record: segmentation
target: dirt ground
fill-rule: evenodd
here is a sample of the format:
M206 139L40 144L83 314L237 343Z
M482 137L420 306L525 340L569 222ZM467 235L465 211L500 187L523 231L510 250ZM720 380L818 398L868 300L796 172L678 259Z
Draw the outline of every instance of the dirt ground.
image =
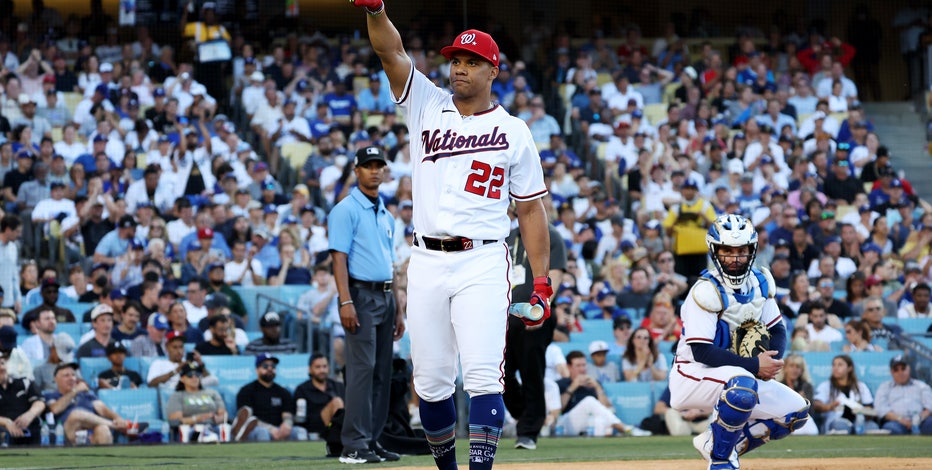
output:
M741 461L742 470L849 470L854 469L861 470L928 469L932 468L932 458L889 459L881 458L844 458L822 459L762 459L748 458ZM667 469L686 470L698 470L707 468L707 464L698 460L671 460L635 461L555 463L551 462L518 463L495 465L496 468L508 470L603 470L627 468L636 468L640 470L663 470ZM398 470L409 470L422 469L426 467L397 467Z

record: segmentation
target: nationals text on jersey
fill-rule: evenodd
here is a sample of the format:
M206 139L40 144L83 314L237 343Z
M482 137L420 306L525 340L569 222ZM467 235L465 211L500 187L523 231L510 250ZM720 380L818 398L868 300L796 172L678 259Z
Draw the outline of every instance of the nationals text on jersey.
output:
M421 139L424 146L426 157L421 161L435 161L440 158L450 157L466 153L474 153L484 151L499 151L508 149L509 145L506 133L499 134L499 127L495 126L491 133L465 136L448 129L441 135L442 129L424 130L421 135ZM442 150L447 152L442 153L430 154Z

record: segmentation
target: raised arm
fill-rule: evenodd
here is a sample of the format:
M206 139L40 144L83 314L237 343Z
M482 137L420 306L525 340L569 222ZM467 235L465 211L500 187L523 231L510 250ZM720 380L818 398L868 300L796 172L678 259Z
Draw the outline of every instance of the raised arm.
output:
M390 82L392 92L395 97L402 97L412 64L410 59L406 53L399 32L387 16L385 12L385 6L382 0L350 0L355 6L364 7L367 13L367 26L370 42L374 51L380 59Z

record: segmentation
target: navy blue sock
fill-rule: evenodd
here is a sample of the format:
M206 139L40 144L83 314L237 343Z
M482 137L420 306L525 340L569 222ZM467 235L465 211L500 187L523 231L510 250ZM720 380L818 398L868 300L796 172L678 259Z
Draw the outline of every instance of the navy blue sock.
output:
M469 454L470 470L491 470L497 449L498 442L501 436L505 412L502 394L488 394L472 397L470 404L469 428L470 450Z
M419 405L419 412L423 429L436 464L439 470L457 470L455 447L455 435L456 413L454 398L452 396L445 400L437 402L428 402L422 399Z

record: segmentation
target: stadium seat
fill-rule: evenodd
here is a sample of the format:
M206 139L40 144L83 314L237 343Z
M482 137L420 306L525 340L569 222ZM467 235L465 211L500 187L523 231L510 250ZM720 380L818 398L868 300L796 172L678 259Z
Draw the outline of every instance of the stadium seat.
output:
M653 413L654 402L652 382L616 382L603 384L604 391L615 407L615 415L626 424L638 426L642 420Z
M597 86L601 88L604 85L612 82L612 75L608 72L598 72L596 78Z
M309 376L308 371L308 362L310 355L309 353L300 353L296 354L284 354L275 356L280 360L277 368L276 375L276 382L287 388L290 384L292 388L308 380Z
M410 336L407 332L394 344L398 344L395 353L398 357L405 359L410 359Z
M649 124L656 125L657 122L666 117L667 113L667 108L665 104L661 103L656 103L654 104L649 104L645 105L643 109L643 113Z
M236 405L236 397L242 386L241 384L221 384L217 389L223 399L228 415L235 416L237 410Z
M107 357L95 357L91 358L87 357L79 359L79 364L81 371L82 377L87 381L89 386L95 391L98 387L97 376L102 372L111 368L111 363Z
M81 93L73 92L65 92L63 94L65 105L68 110L70 115L73 116L76 107L81 100L82 102L83 96Z
M569 342L563 342L551 343L557 345L561 350L561 351L565 357L569 352L574 350L578 350L584 353L588 359L588 349L589 343L580 341L571 341Z
M926 333L929 327L932 326L932 318L905 318L897 320L897 322L903 329L905 334L922 334Z
M314 147L312 144L304 142L292 142L281 146L281 157L288 161L291 167L296 170L302 168L308 158L314 151Z
M152 363L157 357L139 357L137 358L132 358L137 361L136 364L136 369L144 381L148 380L147 379L149 369ZM131 358L127 358L128 361Z
M883 351L879 352L857 352L849 354L854 363L858 379L868 384L881 382L889 379L889 360L901 351ZM802 354L806 361L809 372L812 378L814 388L831 377L832 359L841 353L829 351L825 352L807 352Z
M613 342L614 340L611 330L599 329L592 329L588 330L585 330L581 332L574 332L569 335L572 342L589 344L593 341L600 340L608 342Z
M583 332L594 331L603 331L607 332L611 335L612 327L612 321L607 319L584 319L579 321Z
M256 378L254 357L250 356L208 356L201 356L204 364L210 373L216 376L221 384L227 384L239 386L252 381Z
M148 388L140 388L129 390L114 390L106 389L98 391L98 397L109 407L124 419L133 422L146 422L151 430L160 430L161 424L160 402L157 390ZM120 434L116 442L126 442L126 437Z

